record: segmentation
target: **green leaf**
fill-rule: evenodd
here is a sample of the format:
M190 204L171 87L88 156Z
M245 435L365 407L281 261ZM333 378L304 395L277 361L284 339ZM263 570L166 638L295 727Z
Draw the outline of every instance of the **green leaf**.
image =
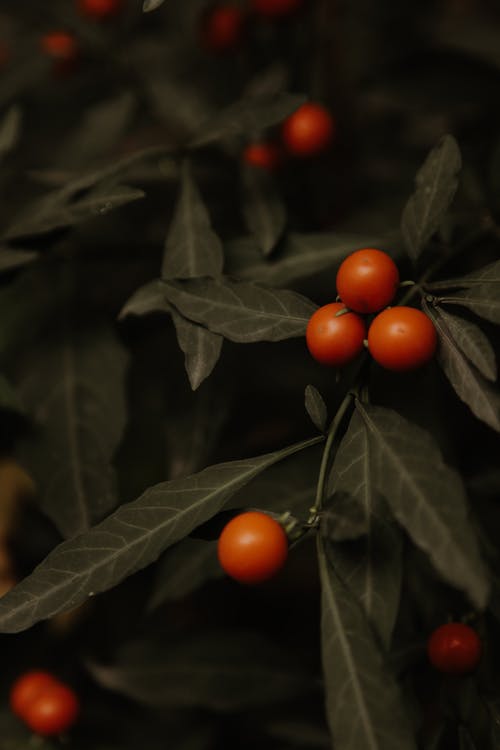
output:
M237 490L272 464L319 442L323 438L313 438L278 451L255 458L211 466L196 475L159 484L145 491L137 500L121 506L109 517L86 533L60 544L32 573L0 600L0 632L19 632L52 615L72 608L85 601L87 597L111 588L125 578L155 561L163 551L219 512Z
M185 597L209 580L223 577L224 573L217 558L217 541L208 541L187 537L168 550L158 563L155 579L155 583L148 604L148 610L152 611L168 601L174 601Z
M425 284L425 288L434 291L444 289L469 288L486 285L500 284L500 261L496 261L461 277L457 277L450 279L433 282Z
M327 408L322 396L314 386L308 385L305 390L305 408L313 423L317 427L320 432L325 432L327 424L327 420L328 416L327 412Z
M147 13L157 9L158 8L163 4L164 0L143 0L143 12Z
M362 512L357 529L364 532L363 537L354 543L331 545L330 557L337 573L361 605L368 619L384 647L388 650L399 607L402 575L402 541L400 532L394 526L376 488L371 465L371 448L366 428L359 414L355 411L337 451L328 484L328 491L332 496L326 508L327 513L340 513L344 507L348 513L346 522L347 530L356 530L356 510ZM334 538L339 526L331 528L333 518L328 518L327 528L330 538Z
M283 234L286 223L286 211L284 203L278 191L273 177L269 172L262 168L247 166L242 169L243 199L243 214L247 228L254 235L263 254L267 256L271 253Z
M197 136L193 140L189 146L195 148L236 136L248 138L282 121L302 105L306 99L303 95L292 94L283 92L261 97L246 97L234 103L202 125Z
M452 201L458 186L458 177L461 167L461 157L458 145L452 136L446 135L430 153L416 176L416 190L407 203L403 212L401 228L409 256L413 261L417 260L429 240L439 227Z
M115 666L90 665L90 670L93 676L102 686L123 694L139 702L158 708L174 708L201 707L220 712L230 712L268 705L306 694L315 688L314 680L294 663L294 656L257 633L228 630L197 634L168 644L140 641L125 645L117 655Z
M172 309L166 298L163 281L156 279L140 287L129 299L119 313L118 320L121 320L130 315L140 316L158 312L172 313Z
M497 369L494 350L485 334L477 325L463 318L454 315L436 307L436 315L443 323L456 344L466 357L479 371L488 380L495 381L497 377ZM425 308L429 315L429 307L426 303Z
M439 303L455 305L466 307L481 317L491 321L496 324L500 324L500 297L498 288L495 283L484 283L455 293L455 294L439 298Z
M329 546L318 536L318 552L321 587L321 624L322 658L326 689L326 710L335 750L416 750L416 744L410 730L397 684L385 666L365 616L350 592L341 581L329 561Z
M283 248L269 261L263 262L258 246L252 238L243 238L228 245L226 262L228 275L265 284L271 286L283 286L302 279L307 278L326 269L338 266L348 254L362 247L377 246L373 237L331 234L294 234L289 235Z
M435 568L446 581L465 592L473 604L481 609L486 606L490 587L488 573L480 555L479 546L469 519L465 491L459 474L444 463L438 446L429 434L390 409L365 405L357 401L356 407L366 426L373 483L387 501L394 515L418 547L428 555Z
M0 273L12 270L28 264L34 261L38 258L38 253L35 251L16 249L4 246L0 248Z
M276 341L305 335L307 324L311 316L317 308L310 300L294 292L286 290L275 290L247 282L233 281L226 277L219 279L196 279L165 283L165 290L168 300L187 318L201 324L232 341L240 343L249 343L259 341Z
M462 327L462 320L446 313L438 307L430 306L424 303L423 309L433 321L439 338L439 346L437 354L438 361L444 372L460 399L467 404L475 416L483 421L495 430L500 431L500 395L493 385L486 380L481 373L466 355L462 343L465 339L468 345L471 341L475 349L467 349L475 354L482 341L481 337L475 336L475 332L467 327ZM493 358L493 367L495 367L494 354L491 350ZM458 338L456 338L456 328L458 328ZM482 361L484 367L485 362L484 355ZM469 336L468 340L463 337ZM485 350L488 357L489 352ZM452 322L450 327L450 318Z
M173 308L172 315L179 345L185 356L185 366L193 392L197 389L201 384L212 372L220 356L224 337L186 319Z
M67 315L58 330L52 331L51 338L28 356L28 376L20 383L19 390L27 410L35 420L37 431L33 438L25 441L21 449L23 461L36 481L40 494L40 505L66 538L83 532L110 512L117 503L115 471L111 463L124 429L126 416L125 391L125 375L128 357L112 331L106 326L84 330L74 327Z
M214 277L218 276L222 273L223 263L223 251L221 242L212 229L209 215L199 191L191 175L189 162L185 161L182 169L181 190L170 229L166 239L161 275L164 280L171 279L180 279L205 276Z
M0 161L17 145L20 133L22 119L20 109L14 105L8 111L0 123Z

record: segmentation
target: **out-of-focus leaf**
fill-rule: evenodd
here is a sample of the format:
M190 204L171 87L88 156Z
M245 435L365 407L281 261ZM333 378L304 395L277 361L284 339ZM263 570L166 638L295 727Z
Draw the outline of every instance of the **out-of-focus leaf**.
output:
M439 346L437 356L443 371L461 400L467 404L475 416L482 420L493 429L500 431L500 396L494 386L486 380L466 355L461 345L463 338L459 341L455 336L455 332L449 324L450 316L438 307L431 306L424 303L424 310L434 322L439 339ZM480 338L474 337L473 342L481 342ZM459 322L457 326L461 326L461 319L456 318Z
M373 237L330 234L298 234L294 233L289 235L286 241L273 258L266 262L263 261L258 245L252 238L243 238L228 245L226 263L228 275L239 278L263 283L272 286L284 286L301 279L309 277L326 269L338 266L348 254L362 247L375 246Z
M305 297L289 290L271 289L247 282L233 281L226 277L219 279L196 279L164 283L167 298L185 317L201 324L230 340L241 343L248 343L258 341L276 341L305 335L307 324L317 306Z
M5 377L4 375L0 374L0 409L19 412L23 412L23 407L21 406L21 402L17 393L9 381Z
M325 507L327 517L326 532L331 540L343 529L341 511L345 508L347 533L353 525L352 531L363 531L354 542L332 544L329 555L337 573L359 602L384 647L388 650L399 607L402 572L402 544L401 535L389 517L374 481L370 459L370 445L366 428L360 416L355 411L337 451L328 484L331 500ZM337 513L341 519L332 527L333 518L328 515ZM356 528L356 511L363 513Z
M295 746L317 748L331 748L331 738L326 728L319 726L317 722L312 720L288 718L288 719L270 721L265 727L266 732L271 736L287 744L287 746Z
M16 146L19 137L22 119L20 109L14 105L8 111L0 123L0 161Z
M178 343L185 356L185 367L188 375L192 390L196 390L211 373L216 365L221 353L223 341L223 337L197 324L185 319L177 310L172 309L172 317L176 331Z
M443 289L468 288L487 286L496 284L500 284L500 261L496 261L466 275L445 280L441 280L425 284L425 288L431 291L437 291Z
M164 0L143 0L143 12L147 13L157 9L158 8L163 4Z
M213 117L213 106L191 79L187 78L180 80L176 78L167 78L163 69L160 76L150 78L150 71L144 81L144 91L149 98L153 109L158 116L165 124L170 131L175 130L176 140L184 142L198 132L200 122L206 121L209 117ZM160 65L157 69L160 73Z
M262 252L266 256L270 254L283 234L286 223L286 211L284 203L278 191L273 177L267 170L258 167L246 166L242 171L243 197L243 214L248 230L253 233Z
M305 404L306 410L310 417L313 423L321 433L325 431L328 417L327 408L322 396L314 386L308 385L305 390Z
M385 667L371 630L363 612L347 587L342 583L330 561L329 548L322 538L318 536L318 554L322 596L321 632L323 669L325 678L327 719L332 733L335 750L415 750L416 746L395 680Z
M458 186L458 177L461 167L461 157L458 145L452 136L446 135L430 153L416 176L416 190L407 203L403 212L401 228L408 253L412 260L417 260L428 241L437 230L452 201Z
M304 103L305 96L283 92L272 96L258 97L245 97L232 104L200 127L199 133L193 140L190 145L195 148L236 136L241 137L249 137L268 128L280 122L290 115Z
M462 726L459 730L459 750L476 750L476 745L473 740L470 734L466 728Z
M137 500L121 506L109 517L86 533L62 543L26 578L0 600L0 632L17 632L27 629L37 622L78 605L94 594L107 590L125 578L155 561L162 552L220 511L234 493L245 484L274 463L319 442L323 438L314 438L256 458L211 466L196 475L162 483L148 489Z
M494 351L488 339L482 330L475 324L463 318L456 316L438 307L435 308L437 317L443 322L454 341L463 353L485 378L494 382L497 377L497 369ZM429 305L425 304L426 313L429 314Z
M30 263L37 259L38 255L37 251L32 251L19 249L15 249L5 246L0 248L0 273L14 269Z
M470 288L455 292L454 294L445 296L439 298L440 304L448 304L462 306L467 308L481 317L491 321L496 324L500 324L500 299L499 288L496 283L488 283L480 285L475 285Z
M180 279L205 276L218 276L222 273L223 263L223 251L221 242L212 229L209 215L199 191L191 175L189 161L183 164L180 195L176 208L173 220L166 239L161 275L163 279Z
M126 417L125 392L125 374L128 358L112 331L105 326L84 330L73 327L67 316L58 330L29 356L27 363L29 371L19 388L26 410L32 415L38 429L34 436L23 444L21 450L24 465L28 467L39 488L41 506L66 538L83 532L110 512L117 503L115 472L111 462L124 428Z
M91 665L90 670L95 679L106 688L117 691L142 703L160 708L167 707L201 707L222 712L228 712L271 704L309 693L315 689L315 681L295 664L293 656L256 633L227 630L200 634L169 644L142 641L126 645L118 655L114 666Z
M370 465L373 485L384 496L397 520L404 527L414 543L428 555L435 568L446 581L465 592L477 608L485 608L488 599L490 586L488 572L481 557L477 540L469 520L465 492L459 474L444 463L438 446L429 434L390 409L362 404L357 400L356 408L364 423L368 438Z
M207 581L221 577L225 574L217 558L217 541L208 541L187 537L167 551L158 564L155 579L155 584L148 603L148 609L152 611L166 602L180 599L190 594Z
M135 315L140 316L155 312L164 312L170 314L172 309L166 298L163 284L160 279L155 279L139 288L129 299L119 313L118 319L121 320L130 315Z

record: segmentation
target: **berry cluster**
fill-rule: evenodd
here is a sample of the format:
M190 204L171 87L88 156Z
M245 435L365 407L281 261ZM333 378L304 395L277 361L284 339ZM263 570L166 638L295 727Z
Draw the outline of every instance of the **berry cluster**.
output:
M41 736L50 737L61 735L72 727L78 718L80 707L78 697L72 689L49 672L41 671L30 671L19 677L12 686L10 692L10 702L11 710L35 733Z
M366 343L371 356L385 369L400 372L412 370L422 366L433 357L437 344L437 334L432 321L421 311L413 307L401 306L387 307L394 299L399 287L399 272L393 260L385 253L377 249L368 248L355 251L345 259L338 270L336 281L337 291L341 301L321 306L310 318L306 332L306 342L311 355L320 363L331 366L340 367L350 362L360 354ZM374 319L368 322L362 315L374 315Z

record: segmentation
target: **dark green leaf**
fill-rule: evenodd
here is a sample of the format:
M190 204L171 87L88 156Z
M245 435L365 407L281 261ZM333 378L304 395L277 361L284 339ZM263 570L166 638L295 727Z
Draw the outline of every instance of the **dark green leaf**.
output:
M198 634L168 645L146 641L131 643L122 648L113 666L90 665L91 672L101 685L126 695L142 703L160 708L169 707L201 707L217 711L228 712L259 706L265 706L310 692L315 686L314 681L294 663L293 655L277 647L262 636L251 632L236 632L228 630Z
M284 120L304 103L305 97L301 95L286 93L282 92L271 96L259 97L246 97L234 103L202 125L198 134L190 145L194 148L236 136L241 137L249 137L266 129Z
M218 237L211 228L210 218L198 189L191 176L189 162L183 164L180 196L177 204L173 220L166 240L161 273L163 279L180 279L205 276L218 276L222 273L223 263L223 252L221 243Z
M263 168L247 166L243 170L242 174L243 184L243 214L247 228L254 235L261 250L265 256L270 254L283 234L286 223L286 211L285 206L276 186L273 176Z
M452 201L458 186L458 177L461 167L461 157L459 148L454 138L447 134L431 152L417 174L416 179L416 190L407 203L403 212L401 228L409 256L414 260L418 258L430 238L438 229Z
M498 286L494 283L487 282L481 285L474 286L449 296L439 298L439 302L443 304L449 304L462 306L469 309L478 315L497 324L500 324L500 296Z
M389 647L399 607L402 572L402 544L401 535L390 519L375 484L371 465L370 444L366 428L360 416L355 412L337 451L328 484L328 492L332 495L331 501L326 507L327 513L337 513L341 516L342 508L349 504L346 521L348 531L353 524L356 531L356 509L362 512L362 519L358 519L358 530L364 530L364 536L353 544L335 544L331 546L330 558L338 574L362 606L369 621L386 649ZM333 519L329 519L326 529L332 539L339 527L331 529Z
M259 341L276 341L305 335L307 324L311 316L317 308L310 300L292 291L277 289L275 290L247 282L233 281L226 277L219 279L197 279L165 283L165 290L167 298L185 317L201 324L230 340L241 343L247 343Z
M478 608L485 608L489 593L489 577L479 551L478 543L469 520L465 492L459 474L444 463L438 446L429 434L390 409L366 405L356 402L356 407L366 426L370 451L370 468L374 485L385 497L394 515L418 547L427 553L436 569L446 581L465 592Z
M439 346L437 356L443 371L461 400L465 402L476 416L495 430L500 431L500 396L495 388L487 381L466 356L461 343L455 336L455 332L449 324L450 316L438 307L429 306L424 302L424 310L434 322L439 339ZM458 321L459 332L466 329L461 329L461 321L458 317L452 322ZM475 337L473 343L482 339Z
M212 372L220 356L224 337L186 319L173 308L172 317L176 331L178 343L185 356L185 366L193 392L197 389L201 384Z
M20 109L16 106L12 106L4 117L0 124L0 160L4 158L16 145L19 137L22 119Z
M326 404L318 390L313 385L308 385L305 390L305 408L313 423L321 433L325 431L328 417Z
M158 563L154 587L148 603L148 609L152 611L166 602L180 599L190 594L207 581L221 577L225 574L217 559L217 541L207 541L188 537L170 548Z
M443 322L454 341L463 353L485 378L494 382L497 377L497 369L494 351L488 339L482 330L475 324L463 318L451 314L439 308L436 308L437 317ZM425 306L428 315L429 313L429 305Z
M159 484L147 490L135 501L121 506L109 517L86 533L62 543L26 578L0 600L0 632L16 632L26 629L41 620L78 605L88 597L112 587L128 576L154 562L163 551L220 511L234 493L262 471L276 462L319 442L322 438L314 438L256 458L211 466L196 475Z
M129 299L119 313L118 319L121 320L130 315L135 315L140 316L155 312L164 312L170 314L172 309L165 295L164 285L160 279L155 279L139 288Z
M5 246L6 247L0 247L0 273L12 270L32 262L38 258L38 253L34 251L10 248Z
M412 736L397 685L385 666L365 616L350 592L340 580L329 561L329 546L318 536L318 550L322 600L321 630L323 667L325 679L327 719L332 733L335 750L415 750L416 744Z
M20 392L27 411L31 413L38 429L34 437L23 444L22 451L23 461L33 475L39 489L41 506L66 538L83 532L110 512L117 503L115 472L111 462L124 428L126 416L125 393L125 374L128 358L112 331L106 327L84 330L73 328L69 317L64 317L59 330L53 331L51 337L30 355L28 362L29 374L20 384Z
M434 291L445 289L481 287L484 285L488 285L500 284L500 261L496 261L466 275L450 279L433 282L426 284L424 288Z
M321 529L324 536L331 541L340 542L351 540L356 540L370 532L370 526L363 509L359 504L353 503L351 495L338 493L333 497L329 498L322 513ZM362 599L362 595L358 598Z
M147 13L157 9L158 8L163 4L164 0L143 0L143 12Z
M329 234L291 234L287 239L284 247L271 261L263 262L257 244L250 238L244 238L227 246L227 273L232 276L273 286L283 286L315 274L329 268L335 269L348 254L359 248L373 245L375 239L361 236Z

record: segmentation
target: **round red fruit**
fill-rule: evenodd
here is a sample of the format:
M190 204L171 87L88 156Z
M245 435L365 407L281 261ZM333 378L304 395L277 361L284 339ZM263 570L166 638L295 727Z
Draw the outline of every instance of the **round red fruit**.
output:
M27 706L23 718L28 727L36 734L46 737L52 737L62 734L70 729L77 720L80 709L79 701L74 691L68 686L58 681L54 681L39 692Z
M279 18L284 17L293 13L302 5L302 0L251 0L251 8L256 14L266 18Z
M311 316L306 329L306 342L310 353L314 359L323 364L336 367L344 365L352 361L363 350L366 333L366 328L363 319L357 314L350 312L338 315L339 312L346 309L344 303L331 303L321 307Z
M266 170L272 172L276 170L280 164L281 160L281 153L279 148L276 144L269 142L255 142L247 145L243 152L242 158L245 163L251 166Z
M212 8L204 15L201 30L201 42L203 47L208 51L214 53L224 53L234 50L238 45L241 39L244 27L245 18L243 12L237 6L229 5L220 5Z
M218 545L218 557L222 568L231 577L241 583L248 584L258 584L271 578L282 568L286 561L288 553L288 539L282 526L276 521L265 513L253 511L243 513L232 519L224 528L219 538Z
M447 623L437 628L430 637L428 643L428 656L431 663L438 671L448 674L459 675L470 673L476 668L480 660L482 650L481 641L475 630L462 623Z
M63 31L54 31L46 34L42 37L40 42L42 50L46 55L57 63L72 63L77 59L79 51L79 46L75 37L70 33Z
M56 682L56 678L48 672L39 670L33 670L21 675L13 684L10 691L10 705L12 712L20 718L24 718L27 710L31 703L45 690Z
M373 321L368 331L368 348L373 358L383 367L389 370L400 372L408 371L416 369L428 362L434 355L437 345L437 336L435 328L430 318L418 309L402 306L396 306L380 312Z
M323 152L329 147L333 140L335 129L335 125L333 117L327 109L318 103L309 102L304 104L285 120L282 129L282 138L287 151L292 155L298 157L307 157L314 156Z
M343 261L339 268L336 279L337 292L341 299L348 308L357 312L366 314L378 312L391 303L395 296L399 286L399 274L398 269L391 257L381 250L370 248L366 248L354 252Z
M99 21L106 20L116 17L123 10L124 4L124 0L78 0L78 8L81 14L91 19Z

